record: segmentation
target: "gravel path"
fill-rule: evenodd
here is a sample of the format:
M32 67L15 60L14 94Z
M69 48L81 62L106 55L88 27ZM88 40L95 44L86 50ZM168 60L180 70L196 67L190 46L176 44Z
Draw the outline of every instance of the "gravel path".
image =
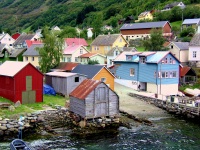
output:
M117 83L115 83L115 91L119 96L120 100L120 110L128 113L138 117L141 118L149 119L150 117L151 119L156 118L169 117L169 115L166 111L159 108L153 105L147 103L141 100L134 97L129 96L128 93L134 93L146 95L152 93L140 92L136 91L130 88Z

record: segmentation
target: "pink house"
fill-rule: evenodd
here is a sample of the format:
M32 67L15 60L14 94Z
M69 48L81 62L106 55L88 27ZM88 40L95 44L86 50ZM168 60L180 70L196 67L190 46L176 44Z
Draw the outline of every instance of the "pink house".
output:
M89 52L84 46L80 45L70 45L66 47L63 52L63 60L60 62L78 62L78 58L81 54L82 55L86 53L90 53Z

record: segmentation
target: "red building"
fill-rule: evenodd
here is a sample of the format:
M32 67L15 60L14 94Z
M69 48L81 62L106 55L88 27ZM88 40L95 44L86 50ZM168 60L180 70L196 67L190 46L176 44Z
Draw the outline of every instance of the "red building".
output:
M156 22L152 22L134 23L124 24L120 29L121 34L123 35L125 39L129 41L130 40L138 39L138 38L142 39L149 38L152 29L157 29L162 30L163 34L163 38L164 37L169 40L171 40L172 36L172 31L170 23L167 21L160 21Z
M43 74L30 63L26 62L25 62L5 61L0 67L0 96L1 96L10 100L14 102L20 101L22 104L27 103L43 102Z

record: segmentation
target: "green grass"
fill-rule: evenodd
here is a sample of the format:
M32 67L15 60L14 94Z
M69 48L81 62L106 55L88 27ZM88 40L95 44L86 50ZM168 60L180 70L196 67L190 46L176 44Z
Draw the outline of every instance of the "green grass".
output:
M65 106L65 104L66 98L56 95L57 96L45 95L43 97L43 102L38 103L26 104L25 104L20 105L22 106L16 107L14 111L11 111L6 108L4 108L0 109L0 116L4 118L17 118L21 115L28 113L34 112L40 110L44 110L44 106L45 108L46 106L54 108L57 105L61 106ZM9 100L8 100L4 98L0 98L0 102L7 102L12 104L13 105L15 104Z
M140 52L141 52L145 51L145 48L141 46L142 47L136 47L136 49Z
M182 28L181 27L182 21L175 21L177 22L172 22L170 23L172 27Z

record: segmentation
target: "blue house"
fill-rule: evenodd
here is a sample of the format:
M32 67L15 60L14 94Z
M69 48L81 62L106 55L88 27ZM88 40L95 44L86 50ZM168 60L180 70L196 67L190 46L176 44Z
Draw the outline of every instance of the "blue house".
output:
M116 82L132 88L136 90L137 90L139 86L141 91L142 90L160 95L174 95L178 93L179 75L179 67L180 63L178 59L171 54L171 52L167 51L160 51L156 52L124 52L119 55L114 61L115 67L116 67L115 76L117 77Z

